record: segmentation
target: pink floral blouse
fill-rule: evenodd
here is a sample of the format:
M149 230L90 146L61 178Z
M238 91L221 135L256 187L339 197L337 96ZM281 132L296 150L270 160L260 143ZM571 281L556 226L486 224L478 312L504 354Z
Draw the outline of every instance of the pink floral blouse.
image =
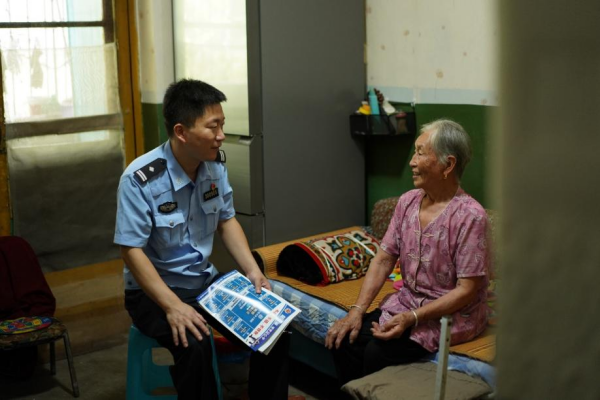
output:
M440 215L432 221L421 231L419 216L420 205L425 193L422 189L411 190L400 198L389 226L380 246L386 253L399 257L404 286L379 306L382 311L380 323L386 322L396 314L417 308L439 298L454 289L459 278L486 276L485 283L479 290L477 297L472 303L453 314L451 333L451 345L457 344L472 340L486 328L488 309L486 305L489 261L487 242L487 228L488 220L485 210L478 202L459 188L455 196ZM440 320L427 320L419 323L417 327L412 329L411 339L433 353L439 348Z

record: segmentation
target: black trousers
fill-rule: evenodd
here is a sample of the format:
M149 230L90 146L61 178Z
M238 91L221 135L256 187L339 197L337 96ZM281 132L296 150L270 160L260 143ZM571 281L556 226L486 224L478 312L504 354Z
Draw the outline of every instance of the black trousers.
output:
M171 375L180 400L217 399L216 381L212 365L212 346L208 338L199 341L187 330L188 347L174 346L171 329L167 321L164 311L141 290L125 290L125 306L130 315L135 326L144 334L155 339L173 355L174 364L171 368ZM268 355L253 351L250 358L249 387L249 396L251 400L274 400L287 399L288 389L289 362L288 357L290 334L283 334ZM196 298L204 289L187 289L171 288L183 302L190 305L203 315L209 324L214 327L231 342L243 348L248 348L237 337L224 328L220 329L221 324L198 306Z
M406 330L400 338L386 341L374 338L370 330L373 322L378 322L382 311L378 309L370 313L365 314L359 335L352 345L350 344L348 336L342 341L340 348L332 350L340 386L351 380L357 379L380 370L388 366L397 365L413 362L430 353L426 349L410 339L411 329Z

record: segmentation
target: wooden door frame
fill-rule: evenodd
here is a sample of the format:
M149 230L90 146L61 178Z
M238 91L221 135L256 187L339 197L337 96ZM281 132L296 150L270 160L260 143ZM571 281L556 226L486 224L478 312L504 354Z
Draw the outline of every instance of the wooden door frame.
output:
M138 156L144 154L144 140L142 122L142 111L140 81L139 48L138 42L136 0L115 0L115 29L117 48L119 87L119 93L124 124L125 140L125 160L127 165Z
M6 135L4 111L3 90L3 80L1 77L1 64L0 67L0 236L7 236L11 234L12 230L11 224L12 218L12 214L10 202L8 167L7 162Z

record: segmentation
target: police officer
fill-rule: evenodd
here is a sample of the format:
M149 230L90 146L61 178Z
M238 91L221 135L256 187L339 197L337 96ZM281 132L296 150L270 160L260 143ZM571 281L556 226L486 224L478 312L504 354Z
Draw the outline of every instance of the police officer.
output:
M121 253L124 260L125 306L137 328L146 335L154 338L172 353L175 361L171 374L180 399L217 399L208 325L218 326L196 303L196 297L214 281L219 272L210 261L215 230L219 233L227 249L255 287L257 293L271 286L252 257L246 238L236 218L223 152L219 149L225 137L223 130L225 119L221 104L227 99L222 92L208 84L195 80L181 80L171 85L164 96L163 111L169 141L131 162L121 177L118 192L118 208L114 242L121 246ZM253 353L250 362L249 394L251 399L287 399L287 357L288 335L284 335L269 355ZM238 340L225 329L221 332L232 341Z

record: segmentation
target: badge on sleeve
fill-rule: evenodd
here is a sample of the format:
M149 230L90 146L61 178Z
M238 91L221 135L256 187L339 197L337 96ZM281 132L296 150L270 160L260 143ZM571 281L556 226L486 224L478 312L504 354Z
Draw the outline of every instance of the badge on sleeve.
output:
M159 212L164 213L169 213L176 209L177 209L177 202L166 202L158 206L158 208Z
M210 190L207 191L203 193L204 202L214 198L219 196L218 187L216 187L215 183L211 183Z

